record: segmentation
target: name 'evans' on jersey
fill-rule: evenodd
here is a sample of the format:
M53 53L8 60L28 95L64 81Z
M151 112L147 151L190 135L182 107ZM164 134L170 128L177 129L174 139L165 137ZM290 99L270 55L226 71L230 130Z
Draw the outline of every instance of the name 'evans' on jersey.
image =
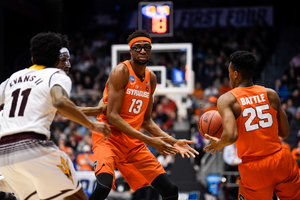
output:
M150 93L145 91L135 90L137 89L132 89L128 88L126 91L126 94L131 95L142 97L147 98L149 98Z
M259 94L259 95L247 97L244 97L240 98L240 100L242 104L242 105L246 105L258 103L265 102L266 100L264 94Z
M26 76L19 76L19 77L14 79L10 81L9 86L10 84L10 87L14 86L16 84L26 82L31 82L35 80L36 78L36 77L34 74L33 76L29 75L24 75ZM44 81L40 78L36 80L35 83L37 85L41 83L42 82Z

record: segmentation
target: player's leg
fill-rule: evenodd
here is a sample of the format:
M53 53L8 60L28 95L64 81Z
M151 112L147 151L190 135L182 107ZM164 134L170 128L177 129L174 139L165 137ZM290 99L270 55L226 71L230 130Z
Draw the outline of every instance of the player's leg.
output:
M94 171L96 176L97 182L96 188L95 189L91 195L89 199L92 200L105 200L111 190L114 186L114 182L115 178L114 175L115 163L115 159L119 158L118 157L117 154L119 154L119 150L108 142L104 142L100 144L97 144L99 145L93 147L94 155L96 159L95 163L94 164Z
M269 186L261 189L254 190L244 187L241 183L239 186L239 190L238 199L241 200L257 200L268 199L272 199L273 195L274 187L274 185Z
M36 191L40 199L47 199L60 200L69 197L69 199L76 193L82 189L82 188L71 160L68 155L61 151L55 146L55 149L50 149L46 147L42 146L36 149L35 148L35 152L42 151L46 152L43 156L23 162L15 164L14 166L17 171L30 179L33 183ZM81 200L86 200L88 199L87 195L81 195Z
M0 191L5 192L11 193L17 195L15 191L13 189L8 183L0 171Z
M23 174L23 173L14 170L15 166L14 165L10 165L10 166L1 167L2 173L6 176L5 178L1 180L8 190L9 191L4 190L7 192L10 192L14 194L14 196L18 199L38 200L39 198L37 194L36 189L31 179Z
M134 190L136 190L146 185L150 184L159 192L163 199L174 200L178 200L178 189L176 185L170 180L162 166L155 157L146 146L141 146L140 148L135 150L136 151L131 151L128 157L127 162L120 162L117 166L119 170L127 181L130 187Z
M80 190L73 194L69 196L64 198L64 200L83 200L88 199L88 196L87 195L82 188Z
M161 195L163 200L178 200L178 188L170 179L166 173L164 173L155 178L153 182L151 184L160 194Z
M108 173L101 173L96 176L97 182L96 188L95 189L91 195L89 199L90 200L102 200L106 199L106 198L110 192L111 191L114 178L113 175L112 175Z
M276 175L280 181L280 183L275 186L275 192L279 199L281 200L296 199L300 199L300 170L297 163L291 155L289 151L283 151L283 156L282 154L281 160L277 159L281 164L278 168L277 174Z
M10 150L8 154L2 154L1 161L1 170L8 183L16 192L20 197L20 199L25 199L32 200L37 195L41 199L45 199L60 200L75 193L81 189L81 185L76 175L76 172L71 160L64 152L60 151L56 145L51 140L46 140L33 133L23 135L24 139L14 142L7 140L5 141L11 144L3 144L0 149L1 153L9 146ZM9 139L13 141L11 137Z

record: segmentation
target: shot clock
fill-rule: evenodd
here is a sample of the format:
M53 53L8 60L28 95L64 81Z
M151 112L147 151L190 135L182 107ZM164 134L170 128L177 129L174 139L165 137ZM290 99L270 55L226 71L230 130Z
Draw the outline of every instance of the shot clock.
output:
M170 1L166 1L164 2L140 2L139 5L138 28L141 29L139 30L143 29L147 31L152 37L169 37L173 36L173 3Z

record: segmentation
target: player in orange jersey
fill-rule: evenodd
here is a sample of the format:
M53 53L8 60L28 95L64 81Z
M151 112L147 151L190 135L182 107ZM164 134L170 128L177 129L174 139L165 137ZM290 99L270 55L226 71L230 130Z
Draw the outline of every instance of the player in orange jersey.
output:
M112 131L111 135L108 141L103 141L101 136L93 133L93 149L96 161L94 169L97 180L97 185L95 190L89 200L104 200L110 192L111 188L115 188L114 181L114 169L118 168L132 189L136 190L144 186L151 184L161 195L163 199L174 200L178 200L178 187L170 180L162 166L146 146L147 144L155 148L166 155L179 153L183 156L192 157L199 153L188 145L193 142L185 139L177 140L160 129L153 121L151 117L154 91L157 83L155 74L147 69L146 65L151 55L151 36L145 31L138 30L132 33L127 40L130 48L131 59L120 63L112 70L103 93L103 101L107 106L107 110L101 115L97 117L98 120L110 124ZM152 137L146 135L139 131L140 127L147 131Z
M253 200L272 199L273 191L282 200L300 199L300 171L296 162L292 157L290 152L282 148L281 142L279 136L285 139L289 136L289 124L285 113L281 107L280 99L275 91L258 85L254 85L251 78L256 64L256 60L253 54L246 51L237 51L230 55L230 63L228 68L230 81L233 89L219 97L217 107L219 112L222 117L223 133L220 139L206 135L204 136L212 142L203 149L207 152L215 153L218 149L222 153L222 147L229 145L235 142L238 154L242 161L239 165L239 169L241 176L241 182L239 188L239 200Z

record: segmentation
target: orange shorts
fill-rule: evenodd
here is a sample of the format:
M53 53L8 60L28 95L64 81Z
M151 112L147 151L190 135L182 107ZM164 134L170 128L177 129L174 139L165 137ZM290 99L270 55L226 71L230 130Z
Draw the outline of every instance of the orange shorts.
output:
M94 157L96 161L96 164L94 168L95 174L96 176L101 173L108 173L114 176L113 183L113 187L115 190L115 178L114 171L116 167L119 170L131 188L131 189L136 190L144 186L151 184L156 177L161 174L166 173L163 167L156 158L144 144L136 146L135 148L129 149L121 145L122 144L114 143L110 138L110 141L99 142L93 146Z
M280 200L300 199L300 170L296 162L291 155L289 151L282 149L274 154L269 156L264 157L258 160L246 162L239 163L239 169L241 176L241 180L239 188L239 199L251 200L272 199L274 190Z

